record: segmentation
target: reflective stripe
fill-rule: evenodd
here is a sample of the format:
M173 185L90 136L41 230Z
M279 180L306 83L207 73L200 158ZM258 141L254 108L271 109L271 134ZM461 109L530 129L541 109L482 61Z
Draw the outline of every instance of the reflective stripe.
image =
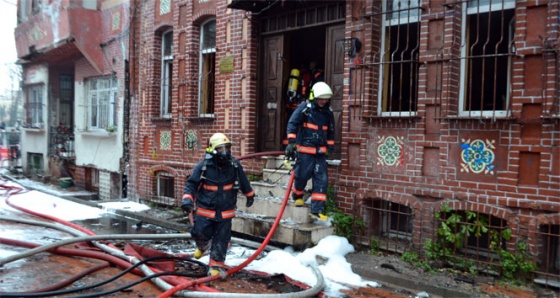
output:
M326 194L318 193L312 193L311 198L312 201L326 201L327 197L327 195Z
M226 210L228 211L223 211L222 213L222 217L223 219L227 219L235 217L235 210Z
M252 190L250 192L243 194L247 197L254 196L254 190Z
M214 218L215 216L215 211L207 209L201 208L197 208L196 213L198 215L209 218Z
M309 154L316 154L317 152L317 148L313 147L301 146L297 146L298 153L299 152ZM325 146L321 146L318 148L322 151L320 152L327 152L327 147Z
M308 128L314 130L319 130L319 126L315 124L306 122L304 124L303 122L303 127ZM324 131L328 130L328 126L327 125L323 125L322 127L321 125L321 130L325 130Z
M214 261L216 260L210 259L209 264L209 266L224 266L225 264L224 262Z
M295 139L297 138L297 134L293 133L288 133L287 136L288 139L292 139L291 138Z
M293 189L293 193L297 196L299 196L304 194L304 190L298 190L294 188Z
M327 140L327 145L335 146L333 145L335 145L335 141L333 140Z
M318 125L306 122L304 124L303 122L303 127L308 128L314 130L319 130L319 129Z
M191 201L195 201L194 200L191 194L183 194L182 200L183 199L189 198Z
M219 190L219 186L215 185L213 185L203 184L203 188L208 191L212 191L215 192ZM233 184L228 184L223 186L223 190L226 191L233 189Z

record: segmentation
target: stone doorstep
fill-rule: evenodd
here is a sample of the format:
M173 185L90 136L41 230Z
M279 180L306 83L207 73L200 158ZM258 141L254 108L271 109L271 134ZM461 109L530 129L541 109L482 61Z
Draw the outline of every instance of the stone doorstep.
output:
M243 196L238 196L237 206L237 210L241 212L261 215L265 217L270 217L275 218L279 211L283 200L276 198L264 198L256 197L253 205L247 209L246 205L246 198ZM299 223L305 223L309 222L309 206L297 207L294 205L293 201L290 200L283 213L282 218L288 220Z
M329 226L310 223L289 223L291 224L280 223L271 240L277 243L293 246L297 249L302 249L314 246L323 238L334 233L334 228ZM274 217L258 218L238 212L232 222L232 230L235 232L263 239L267 236L274 222Z
M260 183L271 185L281 185L285 186L289 184L288 183L290 179L290 172L286 170L277 170L263 169L263 177L264 183L263 181L257 182ZM311 190L312 188L312 181L313 180L309 179L306 186L306 189ZM252 182L253 185L256 182ZM279 197L283 197L283 195Z

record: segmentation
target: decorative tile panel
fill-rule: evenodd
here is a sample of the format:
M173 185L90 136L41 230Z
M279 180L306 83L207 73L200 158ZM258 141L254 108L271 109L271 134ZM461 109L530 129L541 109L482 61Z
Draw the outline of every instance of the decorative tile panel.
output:
M113 13L112 18L112 25L111 30L118 30L120 27L120 21L121 17L120 12L115 12L117 13Z
M160 134L160 149L163 150L171 150L171 142L172 140L171 135L171 131L161 131Z
M160 0L160 15L163 15L169 13L171 8L171 0Z
M478 174L480 173L489 174L494 174L493 170L495 166L493 164L496 158L494 151L497 148L494 146L495 140L488 140L484 141L480 139L476 139L472 141L470 139L466 140L462 139L461 150L461 172L469 173L470 172Z
M378 153L377 162L378 165L387 166L397 166L402 165L402 159L404 152L403 147L404 143L403 141L403 137L395 137L391 136L387 137L383 136L378 136L378 142L377 155Z
M184 141L185 143L184 145L186 149L191 150L196 150L198 147L198 138L195 130L187 130L185 133Z

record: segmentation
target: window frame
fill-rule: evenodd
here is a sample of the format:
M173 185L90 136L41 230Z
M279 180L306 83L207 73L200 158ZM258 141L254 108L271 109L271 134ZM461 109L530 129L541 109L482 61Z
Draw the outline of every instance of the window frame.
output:
M163 32L161 36L161 73L160 106L160 117L165 118L172 118L172 90L173 86L172 82L173 76L173 30L168 30Z
M394 4L393 0L383 0L382 5L381 36L380 55L380 69L378 97L379 98L378 111L378 115L385 116L411 117L417 115L418 111L418 89L419 65L418 65L420 41L420 34L421 0L416 0L417 2L410 6L397 10L398 17L392 16L394 10L389 9L389 3ZM411 68L416 67L416 72L412 74L413 78L409 82L410 86L407 87L409 91L408 106L408 110L401 108L398 110L391 110L392 102L392 76L394 75L389 68L395 65L401 65L400 61L407 61L402 59L404 51L400 53L401 59L396 59L386 58L391 56L390 50L391 44L387 31L390 27L409 26L415 23L416 31L416 45L408 51L413 54L416 53L416 62L412 61L412 56L410 61L406 67ZM399 105L405 101L400 93ZM402 84L407 82L407 80L401 80ZM401 75L404 72L401 66Z
M160 199L164 199L173 201L175 197L175 177L171 174L165 171L159 171L157 172L156 183L156 196ZM166 186L161 184L163 184L163 179L167 179L167 186L171 186L171 190L163 189Z
M515 28L514 24L515 16L515 0L504 0L497 3L490 4L492 0L471 0L463 2L462 7L461 42L460 84L458 108L459 117L508 117L512 114L508 107L511 101L511 96L512 60L509 47L512 42ZM468 81L470 77L467 68L470 59L467 52L471 46L468 39L468 20L469 16L477 14L485 14L495 12L500 10L505 11L513 9L513 16L511 21L507 24L509 33L507 44L508 52L506 91L506 97L503 103L504 109L492 109L484 110L483 106L477 110L469 109L465 106L470 102L467 96L467 89L469 85ZM479 99L479 106L482 103L483 99ZM478 5L471 5L477 1ZM495 86L495 81L492 85ZM482 54L486 57L488 55ZM490 2L487 4L484 2Z
M33 85L28 87L28 97L27 116L29 120L28 124L32 127L40 127L45 125L43 115L43 108L45 101L45 84L39 84L37 85ZM38 93L38 96L35 95Z
M111 126L116 126L116 106L118 98L119 87L118 84L118 80L116 76L105 76L103 77L86 78L86 97L88 108L89 106L87 117L87 127L91 130L105 130ZM94 91L92 87L94 80L98 85L101 83L108 80L108 88L101 88L96 86ZM107 116L107 124L99 123L104 121L102 115L104 111L100 110L105 105L109 106L106 114ZM107 104L102 104L100 103L102 92L109 92ZM95 91L95 106L93 102L93 97Z
M216 19L213 18L206 21L200 25L200 38L199 42L200 46L199 51L199 66L198 75L199 79L198 98L198 111L199 117L213 117L215 112L215 79L216 71L215 67L216 61ZM208 26L214 22L214 45L206 48L204 45L206 39L205 28ZM208 66L209 70L207 77L204 73ZM211 78L208 80L205 78Z

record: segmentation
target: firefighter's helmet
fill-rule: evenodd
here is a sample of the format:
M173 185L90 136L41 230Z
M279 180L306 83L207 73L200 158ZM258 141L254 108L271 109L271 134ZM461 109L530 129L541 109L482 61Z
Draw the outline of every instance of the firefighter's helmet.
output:
M225 134L221 133L214 133L209 140L208 147L206 150L209 153L215 153L217 147L226 146L228 145L231 146L231 142Z
M331 98L333 94L331 88L324 82L318 82L314 84L312 88L312 92L313 98L322 99L329 99Z

